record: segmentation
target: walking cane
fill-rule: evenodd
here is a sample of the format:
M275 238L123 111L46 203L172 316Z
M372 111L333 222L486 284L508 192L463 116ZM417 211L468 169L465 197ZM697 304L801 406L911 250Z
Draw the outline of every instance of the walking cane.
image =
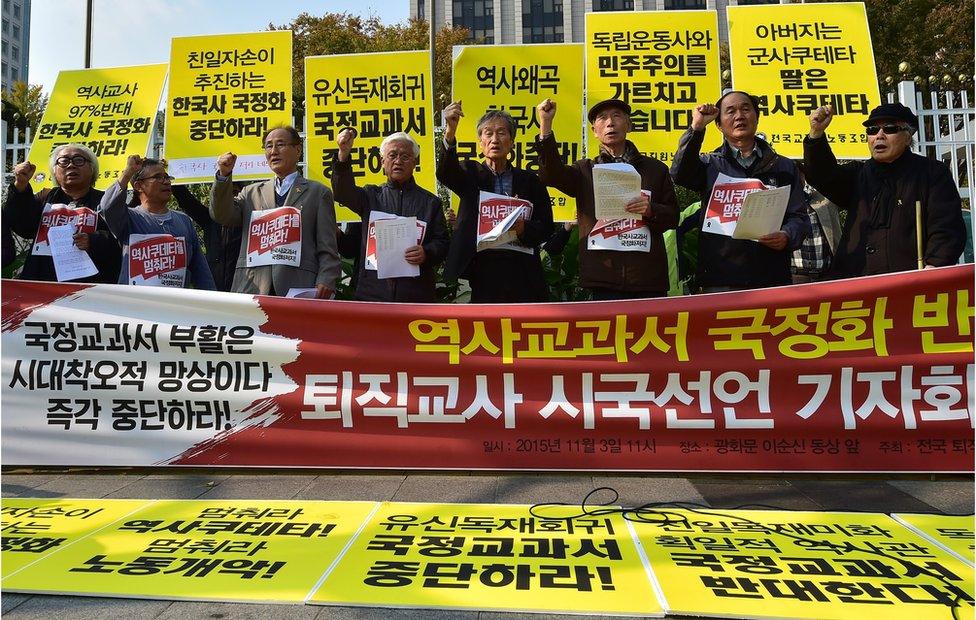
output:
M916 225L917 251L918 260L917 267L920 270L925 269L922 233L922 208L921 201L916 201L915 205Z

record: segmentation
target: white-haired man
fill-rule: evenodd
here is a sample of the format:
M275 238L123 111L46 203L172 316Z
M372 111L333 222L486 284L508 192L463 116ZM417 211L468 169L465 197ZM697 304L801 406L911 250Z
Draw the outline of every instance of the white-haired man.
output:
M414 172L419 159L420 147L412 137L403 132L393 133L384 139L380 147L382 167L388 181L380 186L371 184L360 187L356 185L352 168L351 154L356 136L356 129L346 128L337 135L338 152L333 170L332 187L336 201L354 211L361 219L360 257L356 282L355 299L365 301L430 303L435 301L436 285L436 266L446 258L449 245L447 226L440 199L432 193L418 186L414 179ZM376 264L367 257L370 234L370 221L381 213L399 217L416 217L418 227L418 243L405 250L404 257L407 263L419 266L419 276L379 278Z

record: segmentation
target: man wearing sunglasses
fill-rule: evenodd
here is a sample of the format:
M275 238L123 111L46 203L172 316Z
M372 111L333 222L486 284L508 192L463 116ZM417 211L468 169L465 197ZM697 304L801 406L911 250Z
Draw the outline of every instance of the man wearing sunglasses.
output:
M864 123L871 159L839 164L833 155L825 132L834 114L832 106L824 106L813 111L809 117L810 131L804 142L804 160L808 183L848 213L844 229L831 272L832 277L839 278L886 273L915 269L918 264L916 233L916 202L920 203L922 212L922 244L925 267L956 264L964 247L966 236L961 210L961 199L946 164L911 152L912 137L918 126L918 118L910 109L897 102L876 106Z

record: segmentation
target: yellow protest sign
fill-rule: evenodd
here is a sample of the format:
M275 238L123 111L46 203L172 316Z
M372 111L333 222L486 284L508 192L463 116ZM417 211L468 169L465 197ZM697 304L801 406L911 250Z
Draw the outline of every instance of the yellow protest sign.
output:
M177 183L213 182L217 156L229 150L238 156L234 172L234 180L266 179L273 175L264 157L262 139L275 126L292 125L292 31L285 30L253 33L198 36L173 38L171 44L170 77L165 127L165 153L169 168Z
M543 99L552 98L560 106L553 125L563 163L571 164L583 157L582 130L585 115L582 110L583 84L583 45L570 43L559 44L461 46L454 47L452 83L454 101L462 101L465 116L459 124L457 132L458 154L461 159L478 159L482 157L476 131L477 120L489 109L500 109L509 112L516 123L513 165L537 173L539 168L536 141L539 129L534 109ZM575 221L575 200L550 187L554 221Z
M110 500L18 498L4 498L0 507L0 529L2 533L2 576L6 577L27 566L60 550L106 525L124 517L138 509L150 504L151 500Z
M654 515L646 514L634 525L665 599L668 613L739 618L847 618L860 620L878 612L887 620L949 619L954 605L959 617L973 616L973 569L947 552L881 514L760 511L731 511L707 509L701 511L663 510Z
M973 515L965 516L955 516L924 514L893 514L892 517L929 540L950 551L971 565L976 561L974 550L974 544L976 537L976 519Z
M823 105L833 104L835 116L826 133L837 158L865 158L869 155L862 123L871 109L881 103L871 40L864 3L851 3L781 4L757 6L728 6L730 58L734 88L756 95L762 104L759 130L780 155L797 159L803 155L802 141L809 131L808 117L811 111Z
M307 177L331 186L333 160L337 152L336 139L341 130L348 127L355 128L358 133L351 155L354 176L358 185L385 183L379 149L382 140L390 134L402 131L414 138L422 148L414 176L417 185L436 193L432 111L432 88L429 53L425 50L411 51L306 57L305 62L305 91L307 146ZM359 221L359 216L337 203L336 213L338 221Z
M50 154L56 146L68 143L81 143L92 149L98 159L99 169L95 182L95 188L106 189L121 173L130 154L146 155L148 149L166 75L167 64L60 71L27 157L38 169L33 180L42 185L53 180L48 165Z
M186 599L284 602L302 602L377 505L371 502L264 501L248 500L175 500L158 502L3 580L3 589L9 591Z
M504 505L384 503L319 589L308 599L309 603L496 610L524 610L577 613L663 615L634 544L627 523L617 515L564 519L579 509L546 508L533 517L528 506Z
M632 132L627 136L641 151L670 165L679 137L691 125L691 112L696 105L715 102L721 94L717 16L716 11L665 11L631 12L586 12L586 98L588 107L608 98L621 99L631 105ZM721 136L713 126L707 130L704 147L709 150L721 143ZM598 142L590 131L587 152L592 156L599 153Z

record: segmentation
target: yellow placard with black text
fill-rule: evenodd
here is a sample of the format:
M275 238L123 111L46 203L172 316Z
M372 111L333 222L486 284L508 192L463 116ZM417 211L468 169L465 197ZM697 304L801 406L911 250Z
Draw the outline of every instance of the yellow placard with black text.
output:
M341 129L354 128L357 134L351 154L353 174L357 185L385 183L379 147L385 137L396 132L407 132L420 146L420 153L413 179L421 187L435 194L435 157L433 141L432 90L429 53L425 50L407 51L309 57L305 58L306 153L307 177L331 187L332 168L338 150L336 140ZM338 221L360 221L359 216L337 202L336 215Z
M377 505L371 502L228 500L161 500L2 580L5 591L229 601L302 602Z
M135 500L40 498L4 498L0 504L0 529L3 533L0 557L4 578L35 562L53 554L104 526L150 504L152 500Z
M892 514L894 518L916 532L942 546L972 565L976 562L976 553L973 548L976 543L976 518L972 515L965 516L922 514Z
M719 55L718 20L716 11L659 11L629 12L592 12L586 14L586 99L588 108L605 99L618 99L630 104L632 129L628 137L640 151L670 165L680 136L691 125L692 111L696 105L717 102L721 89ZM712 126L707 129L703 150L710 150L721 143L721 134ZM599 144L590 131L588 146L590 156L599 153Z
M453 101L461 101L465 115L459 124L457 132L458 154L460 159L477 159L482 157L476 130L477 120L489 109L504 110L511 114L516 124L513 165L538 174L539 166L536 140L539 130L534 108L547 97L556 102L558 110L552 125L564 164L569 165L583 157L583 45L569 43L563 44L461 46L454 47L452 82ZM575 221L575 200L554 188L550 188L554 221Z
M277 126L292 125L292 31L284 30L253 33L176 37L171 42L170 78L165 125L165 152L169 173L175 177L177 184L214 181L217 157L227 151L238 155L233 175L235 180L267 179L273 175L266 161L262 142L267 133Z
M544 507L530 513L530 506L506 505L384 503L308 602L315 604L354 605L493 610L524 610L598 615L629 614L663 617L663 613L636 548L628 524L618 514L564 518L579 512L577 507Z
M62 144L76 143L88 146L98 159L98 173L95 179L95 188L104 190L121 175L129 155L146 155L148 150L167 71L167 64L60 71L31 145L27 160L38 166L33 181L42 187L54 182L48 167L49 158L54 148Z
M964 562L883 514L730 510L666 510L646 515L634 526L664 597L668 613L731 618L827 618L859 620L877 614L887 620L918 620L973 616L973 570Z
M809 131L809 114L819 106L833 105L835 115L826 133L837 158L865 158L869 156L863 123L871 109L881 104L870 32L864 3L847 3L785 4L728 7L730 59L734 88L756 95L761 102L759 130L780 155L795 158L803 157L803 139Z

